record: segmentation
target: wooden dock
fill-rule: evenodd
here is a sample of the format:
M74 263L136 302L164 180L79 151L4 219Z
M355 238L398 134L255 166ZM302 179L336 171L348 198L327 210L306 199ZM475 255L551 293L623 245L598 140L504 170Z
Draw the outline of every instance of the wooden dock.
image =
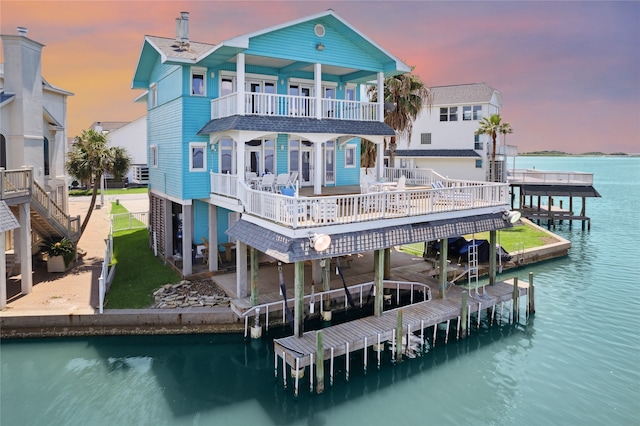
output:
M503 307L504 302L512 301L514 294L513 280L497 282L494 286L487 286L483 289L469 291L459 286L450 286L444 299L436 297L432 300L425 301L386 311L379 317L372 316L351 321L322 329L323 361L330 360L330 377L333 378L333 358L373 346L377 356L377 364L380 365L382 347L385 342L396 343L396 330L400 330L399 316L402 320L402 336L406 336L406 342L415 339L418 335L423 346L426 339L427 328L433 327L432 340L434 344L439 323L447 323L445 342L448 338L450 321L456 320L458 336L461 327L468 330L470 324L470 314L488 309L493 319L497 305ZM291 370L291 376L295 377L295 390L298 391L298 380L305 368L309 366L309 378L313 381L313 365L317 362L318 350L317 331L307 331L300 337L291 336L274 340L276 376L281 362L284 385L288 378L287 365ZM528 295L529 283L518 283L517 297ZM463 293L468 291L466 312L462 312ZM349 356L345 360L347 378L349 373ZM461 315L466 316L467 327L461 324ZM364 356L364 368L367 368L368 356ZM439 294L438 288L432 288L434 296ZM480 315L476 315L477 325L480 321Z

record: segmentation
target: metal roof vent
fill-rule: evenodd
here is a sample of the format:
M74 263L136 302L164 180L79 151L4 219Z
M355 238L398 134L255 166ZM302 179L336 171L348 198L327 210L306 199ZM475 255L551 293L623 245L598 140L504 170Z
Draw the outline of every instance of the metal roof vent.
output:
M180 12L180 17L176 19L176 41L181 51L182 50L189 50L189 12Z
M18 34L24 37L26 37L28 30L26 27L18 26L17 28Z

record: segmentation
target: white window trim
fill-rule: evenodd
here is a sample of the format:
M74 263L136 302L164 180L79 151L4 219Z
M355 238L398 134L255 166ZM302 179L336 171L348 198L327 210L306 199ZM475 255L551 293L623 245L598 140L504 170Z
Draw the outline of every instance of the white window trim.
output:
M344 162L345 162L344 167L347 168L355 168L357 163L356 154L357 153L356 146L352 144L348 144L343 148L345 149ZM347 152L349 151L353 151L353 155L352 156L353 160L353 164L348 164L347 160L348 158Z
M155 108L158 104L157 83L152 83L150 86L149 92L150 100L150 108Z
M189 145L189 172L207 172L207 142L190 142ZM197 169L193 167L193 150L197 148L203 148L203 167Z
M158 168L158 145L154 144L153 144L151 145L150 146L150 166L153 168Z
M206 85L207 77L207 68L201 67L197 67L193 66L195 67L191 67L190 88L190 92L191 96L196 96L205 97L207 93L207 83ZM203 76L203 93L201 94L194 94L193 91L193 76L194 74L198 74Z

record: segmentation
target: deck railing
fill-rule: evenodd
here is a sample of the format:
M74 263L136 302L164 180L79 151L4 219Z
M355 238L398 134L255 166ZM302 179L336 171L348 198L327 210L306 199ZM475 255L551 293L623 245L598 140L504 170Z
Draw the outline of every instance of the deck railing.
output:
M573 171L551 171L524 169L509 170L508 180L510 183L527 184L558 184L584 186L593 184L593 174Z
M234 93L211 100L211 119L217 119L238 114L237 106L239 101L243 106L243 114L248 115L277 116L317 118L315 97L265 93L244 93L244 99L240 99L240 94ZM337 99L322 98L320 118L365 121L379 121L378 114L378 106L375 102L353 101Z
M32 169L5 170L4 168L0 168L0 199L2 200L31 194L33 183Z
M237 198L243 206L246 213L295 229L332 225L357 223L367 221L419 216L456 211L495 207L503 207L509 203L508 184L441 179L443 187L435 189L430 186L420 186L401 191L392 190L362 194L354 194L299 197L291 197L272 192L252 189L243 182L237 185L237 176L233 175L211 173L211 193Z
M241 314L245 321L245 338L247 335L249 318L264 315L265 326L268 331L270 311L282 311L282 322L286 322L286 313L287 307L293 307L295 300L294 298L253 306ZM400 305L401 290L410 292L410 299L409 304L414 304L414 291L422 292L422 298L421 302L432 300L432 296L430 287L423 283L399 281L387 280L383 280L383 289L391 290L395 290L396 301L396 305ZM349 309L348 299L344 288L339 288L307 295L303 296L303 305L319 303L319 313L324 309L324 303L325 299L332 300L343 298L344 302L343 309ZM373 298L373 292L374 282L368 282L347 287L347 289L354 300L353 294L357 294L357 300L353 301L357 308L361 308L366 304L369 297Z

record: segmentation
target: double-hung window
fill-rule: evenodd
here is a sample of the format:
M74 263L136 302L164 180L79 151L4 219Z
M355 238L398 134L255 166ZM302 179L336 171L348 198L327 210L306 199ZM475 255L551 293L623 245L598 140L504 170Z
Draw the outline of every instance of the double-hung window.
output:
M207 142L192 142L189 144L190 154L190 171L206 171L206 150Z
M191 67L191 94L195 96L205 96L206 92L206 68L196 67Z
M456 121L458 120L457 113L458 107L441 107L440 110L440 120L441 122L450 121Z
M356 146L352 144L348 144L346 145L345 146L345 168L351 168L356 167Z

